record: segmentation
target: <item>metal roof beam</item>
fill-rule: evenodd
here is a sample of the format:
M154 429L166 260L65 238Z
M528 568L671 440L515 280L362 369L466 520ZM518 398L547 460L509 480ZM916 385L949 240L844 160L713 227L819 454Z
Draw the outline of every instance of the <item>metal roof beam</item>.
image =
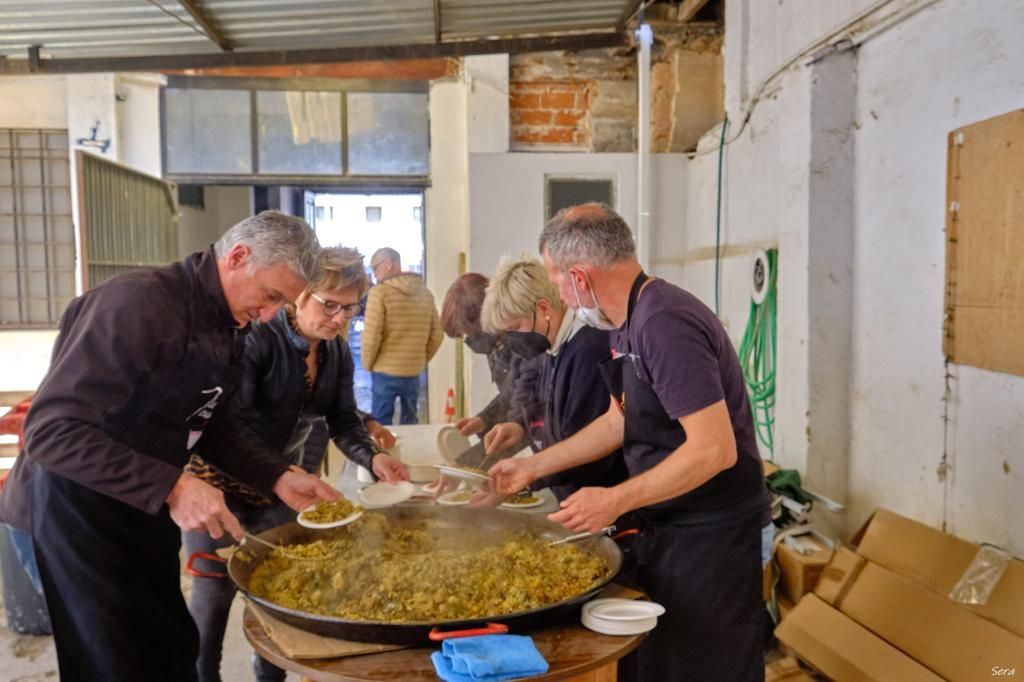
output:
M629 36L621 31L521 38L450 41L437 43L319 49L164 55L155 56L41 59L34 70L28 60L0 59L0 75L77 73L121 71L156 71L184 69L356 62L361 61L418 59L504 53L511 54L567 50L571 51L625 46L629 44Z
M200 26L209 38L224 52L230 52L234 49L231 43L225 36L203 9L196 4L195 0L178 0L179 4L187 11Z

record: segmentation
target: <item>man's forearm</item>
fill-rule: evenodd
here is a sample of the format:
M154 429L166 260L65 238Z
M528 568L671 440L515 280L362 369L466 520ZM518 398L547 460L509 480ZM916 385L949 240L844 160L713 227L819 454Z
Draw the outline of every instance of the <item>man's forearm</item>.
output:
M613 488L620 514L680 496L693 490L707 482L722 470L722 458L719 446L715 444L708 444L697 447L690 447L684 443L659 464L644 473L629 479Z
M613 406L603 415L569 438L539 452L531 460L531 471L535 480L601 459L622 446L623 440L623 418Z

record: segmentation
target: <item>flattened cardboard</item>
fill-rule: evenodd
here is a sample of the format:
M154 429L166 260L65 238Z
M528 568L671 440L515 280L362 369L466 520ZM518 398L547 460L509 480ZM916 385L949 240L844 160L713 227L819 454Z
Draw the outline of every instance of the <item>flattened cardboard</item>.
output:
M779 640L799 653L800 658L829 678L846 682L889 682L895 680L903 682L938 682L942 679L852 619L828 605L812 594L807 594L774 631Z
M840 593L836 606L845 614L931 670L949 680L974 680L992 677L994 668L1024 670L1024 639L1001 627L969 611L946 597L870 562L865 562L850 586Z
M801 554L783 542L778 545L775 554L775 559L779 567L780 573L778 587L782 594L796 604L803 595L813 590L820 576L828 564L832 554L832 550L816 540L811 536L803 536L818 546L818 550L812 554L806 555Z
M948 595L973 559L978 549L978 545L887 510L878 509L859 533L858 554L878 565L921 584L943 595ZM1024 561L1013 560L994 589L987 604L962 606L1024 638Z

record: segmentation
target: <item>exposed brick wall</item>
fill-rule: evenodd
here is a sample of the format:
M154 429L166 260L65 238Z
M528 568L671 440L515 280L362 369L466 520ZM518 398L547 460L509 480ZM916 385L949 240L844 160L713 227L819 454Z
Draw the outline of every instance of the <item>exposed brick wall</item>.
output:
M544 81L540 82L510 82L510 95L511 136L513 144L519 146L529 145L560 146L590 148L590 131L588 119L588 84L581 82Z
M513 148L538 147L593 151L631 151L635 146L634 128L636 111L635 80L635 57L631 48L572 52L551 52L514 55L510 61L510 110Z
M636 150L637 86L635 48L614 48L603 50L549 52L513 55L510 60L510 117L513 148L559 148L600 152L632 152ZM655 41L652 52L651 105L651 150L655 152L677 152L693 149L702 134L721 120L724 100L721 51L722 24L699 24L653 19Z

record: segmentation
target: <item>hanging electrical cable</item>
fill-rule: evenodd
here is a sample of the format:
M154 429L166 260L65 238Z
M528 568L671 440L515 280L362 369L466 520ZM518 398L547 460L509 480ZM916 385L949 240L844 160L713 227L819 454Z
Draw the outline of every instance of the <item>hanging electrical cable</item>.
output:
M754 259L751 302L748 320L739 351L739 358L753 413L755 429L759 440L769 453L769 460L774 460L774 427L776 348L777 331L776 312L777 249L759 250Z
M722 193L723 187L722 179L723 175L723 156L726 134L729 122L727 113L723 119L720 139L718 160L717 181L716 214L715 247L714 284L714 299L716 316L720 314L719 294L720 260L721 212Z

